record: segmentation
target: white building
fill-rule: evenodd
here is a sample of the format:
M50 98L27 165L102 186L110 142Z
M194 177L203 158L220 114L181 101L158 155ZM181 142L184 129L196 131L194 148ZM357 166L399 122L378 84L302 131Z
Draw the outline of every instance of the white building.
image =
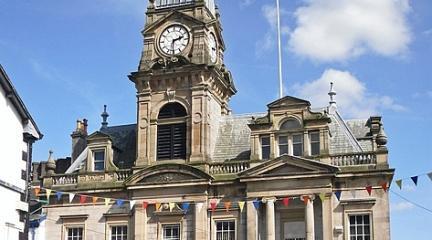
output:
M1 166L0 171L0 195L2 199L0 207L1 218L0 219L0 239L5 240L27 239L27 234L26 219L28 219L28 191L26 191L29 178L29 169L31 161L32 145L34 141L43 138L35 123L4 70L0 64L0 132L2 133L0 137L0 144L1 148L0 155Z

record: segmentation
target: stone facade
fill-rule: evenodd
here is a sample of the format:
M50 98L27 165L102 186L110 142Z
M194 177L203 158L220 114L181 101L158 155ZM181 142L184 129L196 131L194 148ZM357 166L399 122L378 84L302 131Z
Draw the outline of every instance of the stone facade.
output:
M137 92L137 124L123 126L108 126L106 111L102 114L104 121L100 130L87 136L85 124L79 124L73 135L73 142L81 144L73 154L71 167L63 174L53 173L43 176L43 188L61 192L79 194L97 198L94 203L89 200L80 203L79 198L69 199L66 193L59 200L52 196L42 212L48 217L45 225L46 239L65 239L76 230L87 240L110 239L127 228L127 237L117 239L155 240L170 239L291 239L376 239L385 240L390 238L388 194L381 187L392 180L394 170L389 168L386 145L387 141L380 116L363 120L347 121L342 119L333 100L329 107L313 111L308 101L289 96L277 100L269 104L267 113L240 115L232 115L228 105L229 100L237 91L230 73L224 64L223 55L225 48L218 11L211 0L167 1L149 1L146 24L143 32L144 46L138 70L128 77L135 85ZM105 202L103 198L127 200L120 206ZM374 188L371 196L365 189L366 185ZM86 139L84 147L77 137ZM176 157L161 158L163 154ZM340 198L335 197L335 192L341 193Z

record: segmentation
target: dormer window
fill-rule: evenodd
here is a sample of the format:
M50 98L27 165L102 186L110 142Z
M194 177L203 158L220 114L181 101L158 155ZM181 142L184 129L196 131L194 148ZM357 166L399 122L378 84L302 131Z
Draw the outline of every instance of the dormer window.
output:
M160 111L158 116L157 137L157 160L184 159L186 159L186 120L187 114L185 108L181 104L177 103L168 103L162 107Z
M292 135L292 146L293 152L292 150L292 155L297 156L302 156L303 154L303 135L301 134L294 134L296 135Z
M94 164L93 170L96 171L104 171L105 167L105 150L96 150L94 151L93 152L93 166Z
M261 155L262 159L270 159L270 136L265 135L267 136L261 136Z

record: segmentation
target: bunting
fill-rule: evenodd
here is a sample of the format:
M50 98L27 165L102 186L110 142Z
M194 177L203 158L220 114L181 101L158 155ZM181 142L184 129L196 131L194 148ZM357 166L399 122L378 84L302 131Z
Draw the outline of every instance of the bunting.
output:
M418 176L414 176L410 178L412 179L412 180L417 187L418 180Z
M104 201L105 206L108 206L110 204L111 200L110 198L105 198Z
M398 180L395 181L397 185L401 190L402 188L402 179Z
M310 200L310 197L308 196L302 196L302 201L303 201L306 206Z
M372 186L371 185L367 185L369 186L365 186L367 187L365 188L369 195L370 196L371 196L372 190Z
M56 192L55 194L57 198L57 201L60 201L63 193L61 192Z
M41 190L41 188L39 187L34 187L34 190L35 196L38 196Z
M324 203L325 197L325 193L321 193L320 192L319 197L322 203L323 201Z
M71 204L74 198L75 194L76 193L69 193L69 201Z
M288 207L289 203L289 198L288 197L284 197L282 201L284 206L287 207Z
M216 208L217 204L218 203L214 200L213 199L210 203L211 211L214 212Z
M197 203L196 204L197 209L198 207L198 212L200 213L204 205L204 203L203 202L199 202Z
M191 203L186 202L185 202L181 204L181 208L185 213L186 215L189 210L190 204Z
M385 193L386 191L387 193L388 188L388 184L389 183L385 182L381 184L381 186Z
M239 201L238 204L240 211L241 212L242 212L244 207L245 203L244 201Z
M87 196L83 195L80 196L80 201L79 199L80 204L84 204L86 202Z
M335 190L335 195L338 201L340 201L342 191L341 190L337 190L336 192Z
M116 200L116 204L119 208L120 207L124 204L124 200L120 199L118 199Z
M142 208L145 209L147 209L148 205L148 202L144 201L142 204Z
M225 202L224 201L224 205L226 212L229 212L231 206L231 202L229 201Z
M255 201L254 199L253 204L256 210L258 210L260 206L261 202L262 201L256 200Z
M93 195L92 200L93 205L95 205L97 203L98 199L99 198L94 196Z
M176 203L171 203L167 204L169 205L169 211L172 212L173 208L174 210L175 204Z
M131 211L134 207L136 203L136 200L130 200L130 205L129 203L130 209Z
M45 189L46 193L47 200L48 200L51 194L52 190L50 189Z
M161 203L155 203L155 207L156 211L159 211L160 207L161 207Z

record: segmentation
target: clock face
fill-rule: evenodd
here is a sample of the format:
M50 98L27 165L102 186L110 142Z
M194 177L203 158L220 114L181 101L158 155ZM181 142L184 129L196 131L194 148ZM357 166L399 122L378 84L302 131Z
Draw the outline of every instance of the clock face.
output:
M165 29L162 33L159 40L159 45L161 50L165 53L171 55L179 54L185 49L189 42L189 34L187 30L187 29L180 25L172 25Z
M209 40L209 50L211 62L215 63L217 59L217 46L216 39L213 33L210 33Z

